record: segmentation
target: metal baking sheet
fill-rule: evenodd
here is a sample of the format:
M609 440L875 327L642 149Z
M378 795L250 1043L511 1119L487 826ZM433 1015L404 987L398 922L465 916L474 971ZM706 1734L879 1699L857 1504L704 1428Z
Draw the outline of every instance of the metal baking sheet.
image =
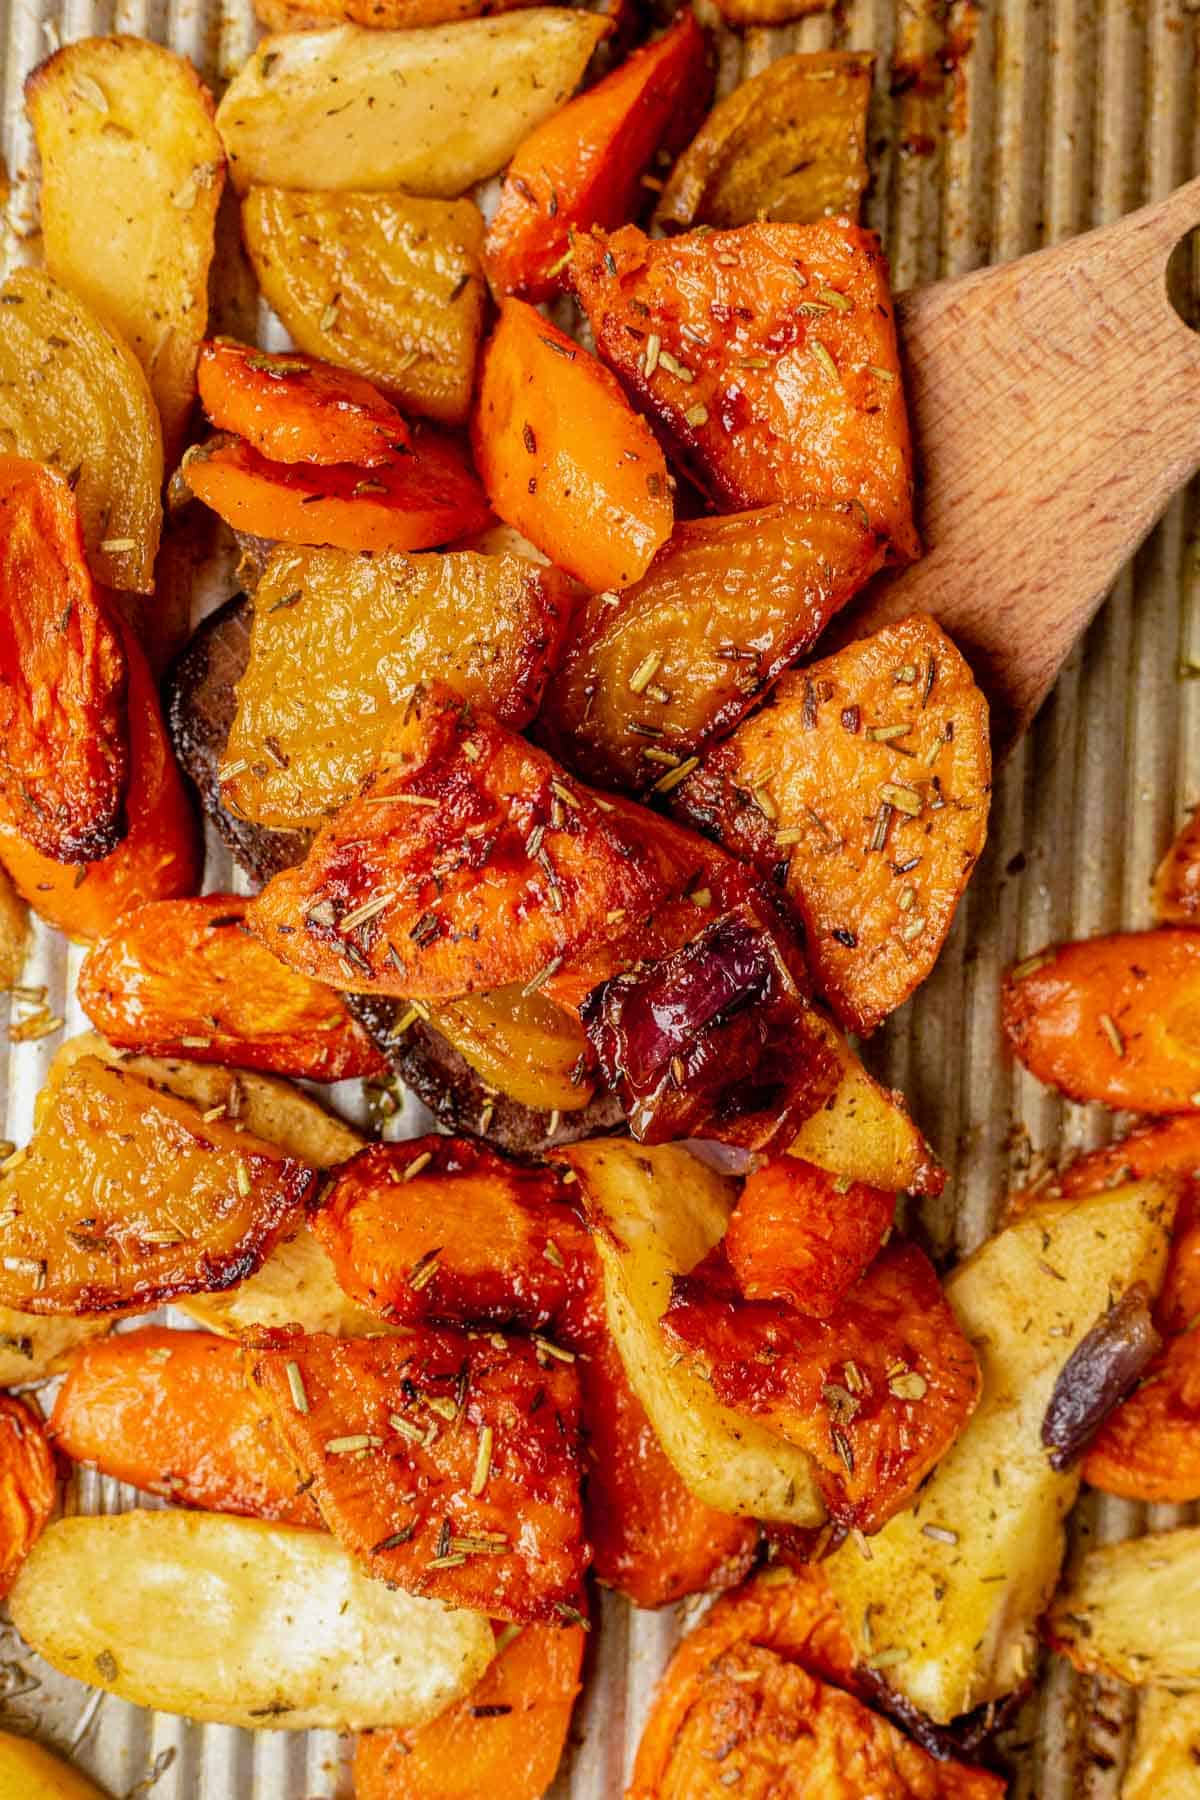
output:
M1075 652L1031 733L996 780L990 840L935 976L869 1047L873 1068L904 1091L953 1173L945 1197L926 1206L918 1222L939 1254L969 1249L989 1230L999 1195L1027 1177L1031 1159L1095 1145L1113 1133L1110 1115L1060 1102L1003 1059L998 1026L999 970L1049 939L1147 922L1149 881L1156 859L1200 787L1200 629L1199 492L1177 499ZM877 52L868 221L883 234L901 288L1016 256L1122 214L1200 172L1200 5L1186 0L845 0L833 9L781 30L720 33L722 92L785 50L845 47ZM155 1800L329 1800L348 1794L347 1746L330 1734L244 1733L147 1713L54 1676L8 1634L0 1640L0 1722L32 1729L67 1750L115 1796L151 1793ZM130 31L164 41L190 56L215 86L235 68L257 35L247 0L0 0L1 151L12 184L0 244L0 265L37 260L35 169L20 100L23 76L56 45L93 32ZM571 1747L553 1800L613 1800L621 1793L653 1683L687 1618L687 1606L654 1616L604 1595ZM1051 1800L1108 1800L1118 1794L1132 1708L1129 1699L1047 1663L1041 1685L1008 1734L1016 1796ZM9 1047L0 1033L6 1136L22 1141L55 1040ZM1164 1527L1188 1516L1178 1508L1144 1508L1090 1495L1072 1518L1072 1554L1084 1543ZM70 1031L83 1024L72 997L79 954L41 930L25 979L43 983ZM67 1498L68 1510L114 1511L134 1503L131 1491L84 1472ZM210 845L209 887L229 880L225 853Z

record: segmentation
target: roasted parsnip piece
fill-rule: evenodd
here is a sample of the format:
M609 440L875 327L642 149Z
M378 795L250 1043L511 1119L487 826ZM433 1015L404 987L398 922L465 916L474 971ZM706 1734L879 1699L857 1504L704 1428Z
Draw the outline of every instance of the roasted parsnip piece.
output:
M1120 1791L1121 1800L1194 1800L1197 1788L1197 1770L1200 1765L1200 1693L1176 1694L1167 1689L1149 1688L1139 1696L1135 1736Z
M1056 1595L1045 1622L1048 1641L1083 1672L1106 1675L1135 1686L1158 1683L1200 1686L1200 1643L1195 1625L1200 1604L1200 1527L1183 1527L1089 1550Z
M1189 818L1163 857L1155 873L1153 895L1156 914L1161 923L1186 925L1200 922L1200 809L1196 809Z
M61 1373L71 1353L81 1344L108 1331L112 1323L111 1316L83 1317L39 1317L5 1306L0 1306L0 1387L14 1387L36 1382L49 1375Z
M232 432L247 440L261 455L280 462L349 463L364 467L389 464L411 441L406 423L392 405L368 382L349 372L296 353L274 355L230 339L217 339L202 345L197 372L199 395L207 417L218 430Z

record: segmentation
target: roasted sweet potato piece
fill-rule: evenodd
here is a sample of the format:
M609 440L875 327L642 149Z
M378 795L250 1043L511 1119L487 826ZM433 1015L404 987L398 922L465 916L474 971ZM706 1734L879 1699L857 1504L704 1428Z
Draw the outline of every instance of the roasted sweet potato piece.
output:
M43 919L76 940L90 941L107 933L127 910L150 901L167 901L193 893L200 884L204 850L195 810L171 748L153 675L139 643L122 619L116 620L128 670L129 783L125 806L127 831L114 850L100 861L72 864L43 855L17 831L0 826L0 859L24 898Z
M586 1552L579 1504L579 1386L570 1352L542 1350L527 1342L424 1328L391 1338L353 1339L274 1334L252 1356L252 1379L260 1385L297 1467L311 1487L327 1525L372 1574L420 1594L522 1623L578 1619Z
M596 592L624 589L640 578L671 533L674 508L663 453L644 422L633 413L613 376L593 357L522 300L506 300L501 307L498 323L484 350L472 430L475 459L490 501L501 518L522 532L555 563Z
M56 1445L75 1461L93 1465L114 1478L176 1502L206 1509L311 1526L319 1525L319 1515L307 1494L299 1493L291 1463L280 1444L264 1401L246 1382L243 1352L234 1341L208 1333L150 1326L90 1343L77 1352L55 1402L49 1430Z
M0 1599L7 1595L28 1553L48 1521L56 1500L56 1478L54 1464L41 1418L27 1403L5 1393L0 1396Z
M562 1755L576 1697L586 1635L582 1626L528 1625L518 1630L509 1626L498 1636L496 1656L475 1689L428 1724L415 1729L373 1732L359 1737L354 1759L355 1800L508 1800L540 1800L551 1784Z
M620 596L595 596L578 609L562 666L551 681L538 729L541 739L586 779L635 791L651 787L666 792L679 785L688 757L734 726L783 669L813 645L828 622L880 565L884 548L857 512L809 511L783 505L723 517L681 521L642 579Z
M92 1022L114 1045L157 1056L185 1055L199 1061L262 1069L278 1074L326 1082L385 1074L388 1065L335 993L280 963L244 926L245 899L220 893L197 899L151 903L126 914L115 931L93 949L79 974L78 1000Z
M1200 807L1191 815L1161 860L1155 873L1153 895L1155 911L1160 923L1191 925L1200 922Z
M485 708L501 722L520 730L533 716L567 630L571 604L567 584L557 572L515 555L492 556L463 551L417 556L385 552L370 555L282 546L271 555L256 590L249 664L241 680L224 763L222 799L249 820L279 828L314 828L357 790L418 681L443 680L463 699Z
M209 419L218 430L236 433L264 457L286 463L388 465L411 441L407 426L398 412L366 379L299 353L274 354L228 339L208 340L201 348L197 370L199 397Z
M716 1399L736 1410L763 1420L810 1455L818 1466L818 1484L832 1518L870 1532L900 1510L964 1426L980 1394L979 1368L927 1258L915 1245L898 1243L884 1250L836 1309L820 1320L778 1303L740 1300L725 1253L713 1251L690 1276L677 1279L662 1329L692 1360L708 1367Z
M485 245L485 265L494 291L544 301L561 289L574 233L597 226L609 230L623 223L636 208L642 175L660 143L669 133L681 142L687 135L689 119L699 120L711 89L705 36L689 8L658 40L639 49L597 83L546 120L524 140L510 163Z
M907 561L919 552L912 516L911 450L885 259L874 235L839 219L805 225L755 224L729 232L695 233L653 242L634 226L579 240L571 266L573 282L594 330L598 349L637 402L659 423L684 469L721 507L732 510L785 502L814 506L859 501L870 529L887 538L894 558Z
M289 464L269 461L242 440L229 440L205 447L187 459L185 479L192 492L236 530L289 543L332 546L351 551L411 551L441 544L482 527L490 517L487 503L467 460L452 441L429 432L413 434L409 451L384 466L368 470L350 465Z
M223 1119L206 1118L196 1108L138 1078L87 1056L66 1069L46 1100L31 1144L8 1160L0 1184L0 1302L31 1313L145 1311L177 1295L228 1287L252 1273L312 1192L315 1172Z
M569 781L550 758L490 719L478 717L444 686L420 688L393 729L379 769L317 838L305 862L276 876L247 909L251 926L286 962L331 985L356 991L438 1000L521 981L532 993L564 963L612 937L614 918L639 920L683 888L705 860L705 848L689 834L628 801L599 797Z
M1005 981L1002 1000L1004 1030L1010 1049L1035 1076L1077 1101L1092 1101L1154 1115L1200 1110L1200 931L1171 927L1153 931L1118 933L1049 948L1013 967Z
M126 664L115 624L89 573L77 505L67 476L48 465L0 455L0 802L7 823L45 857L83 863L107 856L124 833L123 803L128 775L128 738L125 719Z
M655 210L655 222L671 230L707 224L724 230L762 220L806 224L835 214L856 221L861 197L867 185L866 132L874 56L869 52L825 51L782 56L740 84L715 107L675 165Z
M723 1245L739 1288L748 1300L783 1300L800 1312L828 1318L874 1259L895 1217L895 1194L857 1182L847 1182L793 1156L774 1159L750 1173L727 1229Z
M717 838L731 853L777 880L803 933L813 979L844 1025L861 1033L872 1029L923 982L936 959L986 835L991 770L987 705L963 659L931 618L916 614L780 680L768 705L709 753L673 796L677 815Z

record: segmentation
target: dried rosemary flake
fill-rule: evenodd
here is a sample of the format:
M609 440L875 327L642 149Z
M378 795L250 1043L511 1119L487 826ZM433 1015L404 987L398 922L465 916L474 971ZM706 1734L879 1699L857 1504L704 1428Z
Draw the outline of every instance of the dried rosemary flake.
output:
M685 422L690 426L697 428L701 427L707 423L709 416L707 408L700 402L687 409L684 415Z
M549 785L552 793L565 804L575 810L580 810L580 802L572 792L563 784L556 780L552 780Z
M481 1111L478 1129L480 1134L485 1136L489 1130L495 1113L494 1101L488 1100Z
M179 1040L181 1047L195 1049L208 1049L212 1047L213 1038L206 1036L198 1036L192 1035L183 1037Z
M818 340L813 340L808 347L813 357L819 364L824 372L831 381L838 382L840 379L836 363L826 346Z
M249 1167L244 1160L239 1159L236 1166L236 1181L239 1194L244 1198L248 1198L252 1191L252 1181Z
M426 1569L433 1570L458 1567L464 1564L467 1559L465 1553L457 1552L434 1557L425 1564Z
M22 1021L10 1024L7 1035L10 1042L17 1043L37 1041L46 1037L63 1028L64 1020L61 1016L50 1014L48 1007L43 1009Z
M74 75L73 90L84 102L103 114L109 113L110 109L108 99L102 87L92 76L82 72Z
M916 896L916 889L910 885L906 885L902 890L898 899L899 911L906 912L910 911L915 902Z
M778 815L777 808L774 801L765 787L760 787L752 791L752 797L757 808L768 820L775 820Z
M1125 1041L1115 1021L1110 1014L1106 1012L1099 1015L1099 1024L1110 1044L1115 1055L1119 1058L1125 1058Z
M922 1527L922 1534L932 1540L949 1545L957 1545L959 1541L958 1533L952 1529L932 1523L925 1523Z
M420 1426L398 1414L390 1414L388 1418L388 1424L394 1431L410 1443L424 1443L426 1433Z
M901 939L905 942L912 942L923 933L926 927L926 918L918 915L907 921L900 931Z
M685 384L690 384L694 379L694 371L687 365L682 363L666 350L660 350L658 361L661 366Z
M882 1650L870 1658L870 1666L877 1670L883 1670L900 1665L909 1660L910 1654L909 1649L899 1646L893 1646Z
M803 841L807 834L805 827L791 827L775 831L774 841L777 846L786 847L794 845Z
M423 1254L412 1267L407 1278L407 1284L412 1291L419 1292L429 1285L437 1272L437 1263L442 1253L442 1247L438 1246ZM408 1179L407 1171L401 1180Z
M1014 982L1024 980L1053 961L1054 955L1053 951L1044 950L1033 954L1019 962L1012 968L1009 979Z
M695 890L687 897L693 905L706 909L711 908L713 898L711 888L703 887Z
M327 1455L347 1455L382 1446L383 1440L379 1437L364 1433L359 1433L335 1438L325 1441L323 1448Z
M31 1282L35 1291L40 1291L46 1286L46 1261L20 1256L10 1256L0 1259L0 1265L8 1272L19 1275Z
M556 974L562 966L563 960L562 955L556 955L522 987L522 995L527 998L538 991L544 984Z
M926 1379L917 1371L902 1369L900 1372L890 1375L888 1381L889 1391L897 1398L916 1401L924 1398L928 1387Z
M433 1160L433 1153L427 1150L421 1153L410 1162L404 1169L402 1178L404 1182L410 1181L422 1172Z
M306 1391L298 1362L288 1361L284 1367L294 1408L302 1415L308 1415L310 1408Z
M652 332L647 337L643 359L643 375L647 378L652 376L657 366L661 350L661 339L659 334Z
M897 722L895 723L869 727L865 734L869 741L889 743L910 733L913 727L910 722Z
M478 1497L483 1493L490 1473L494 1440L494 1431L490 1425L485 1425L480 1431L476 1460L469 1493L474 1497Z
M896 380L895 372L877 365L867 364L867 371L880 380L891 383Z
M914 789L891 782L881 784L878 793L881 801L910 817L917 817L924 807L921 794Z
M815 290L815 298L834 310L843 313L853 310L853 301L842 292L823 285Z
M562 1254L554 1240L548 1240L542 1253L545 1259L561 1270L565 1268L565 1263Z
M323 331L333 331L337 324L339 313L340 295L331 300L322 313L319 323L319 329Z
M554 1359L567 1363L572 1363L576 1360L575 1353L565 1349L541 1335L534 1334L532 1340L536 1350Z
M635 694L641 694L656 674L663 660L662 651L652 650L643 659L628 680L628 689Z
M895 685L911 685L915 684L918 674L916 665L912 663L907 663L898 666L893 675Z
M399 1547L410 1541L415 1533L415 1522L406 1526L382 1539L371 1547L369 1554L378 1555Z
M696 755L685 759L656 782L652 791L660 793L667 793L677 786L698 766L699 759ZM705 890L700 890L708 895L704 901L699 900L699 895L691 896L696 904L711 904L711 895Z
M674 770L680 766L681 758L675 753L659 748L647 748L642 751L643 758L663 765Z
M131 537L103 539L99 547L101 551L110 554L118 554L132 551L137 548L136 540Z
M423 1017L422 1013L415 1004L410 1004L407 1010L387 1034L389 1041L397 1039L402 1036L410 1029L412 1025Z

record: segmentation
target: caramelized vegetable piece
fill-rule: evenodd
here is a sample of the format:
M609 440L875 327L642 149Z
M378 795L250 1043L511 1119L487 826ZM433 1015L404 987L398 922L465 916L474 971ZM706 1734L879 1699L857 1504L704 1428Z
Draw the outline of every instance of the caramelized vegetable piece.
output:
M897 1244L884 1251L828 1318L815 1319L778 1303L741 1301L723 1252L710 1256L690 1276L676 1280L663 1331L693 1361L709 1368L715 1397L736 1411L765 1420L817 1462L819 1485L829 1511L839 1523L873 1531L902 1508L965 1425L980 1394L979 1368L927 1258L912 1244Z
M523 1623L577 1618L586 1556L579 1505L578 1381L567 1352L543 1353L527 1342L420 1328L392 1338L340 1339L280 1335L254 1354L252 1370L302 1477L313 1479L312 1491L328 1526L373 1575L417 1593Z
M255 0L255 14L271 32L292 32L342 22L378 29L411 29L513 10L520 6L531 4L533 0Z
M1200 1684L1200 1652L1195 1629L1197 1596L1200 1591L1200 1529L1193 1525L1095 1547L1083 1556L1057 1594L1043 1625L1048 1642L1082 1673L1103 1675L1136 1686L1160 1684L1192 1688Z
M641 177L664 136L684 140L691 121L701 117L711 88L705 36L689 8L663 36L638 49L595 85L554 114L524 140L510 163L486 243L486 267L494 291L540 302L560 291L574 233L597 226L610 230L627 220L641 196Z
M1161 923L1191 925L1200 921L1200 808L1192 814L1160 862L1155 874L1153 896L1156 915Z
M1175 1694L1166 1689L1151 1688L1139 1694L1135 1735L1122 1781L1121 1800L1191 1800L1196 1784L1196 1771L1200 1764L1200 1694Z
M829 10L828 0L721 0L719 10L727 23L734 27L783 25L811 14Z
M56 1445L75 1461L92 1465L111 1477L176 1502L216 1511L316 1527L320 1519L310 1498L300 1492L265 1405L246 1383L243 1352L234 1341L206 1333L149 1326L91 1343L76 1353L55 1404L49 1428Z
M193 892L201 884L203 845L193 803L173 754L151 669L133 632L118 617L117 625L128 674L129 783L126 801L127 833L110 854L96 862L69 864L41 854L19 832L0 827L0 859L23 896L38 915L75 940L91 941L108 933L127 910L151 901L168 901Z
M1176 928L1114 934L1050 948L1011 969L1003 987L1003 1022L1009 1048L1034 1075L1074 1099L1158 1115L1200 1110L1200 1042L1195 1025L1200 1002L1200 931Z
M665 793L678 786L686 759L735 725L786 666L812 647L829 620L879 567L884 549L856 512L806 511L783 505L729 516L680 522L641 580L618 598L606 594L589 599L577 613L563 666L553 678L538 728L544 742L587 779L636 791L652 786Z
M123 802L128 773L128 746L125 719L126 665L117 630L88 570L77 505L67 477L46 465L0 455L0 801L6 823L45 857L86 863L107 856L124 833Z
M94 948L79 974L78 1000L92 1022L115 1045L158 1056L187 1055L199 1061L238 1065L318 1081L381 1076L388 1066L336 994L281 964L244 926L245 900L236 895L215 894L199 899L152 903L125 914L115 932Z
M188 459L185 479L191 491L236 530L289 543L324 545L355 551L407 551L427 548L480 528L488 520L488 506L465 457L451 440L414 432L409 451L384 467L366 470L347 465L325 466L271 462L239 439L208 446Z
M1144 1283L1136 1283L1122 1295L1081 1339L1060 1372L1043 1417L1041 1435L1052 1468L1060 1472L1077 1461L1115 1407L1134 1388L1163 1345L1150 1317L1150 1294Z
M314 1171L223 1120L204 1119L197 1109L138 1078L87 1056L66 1070L43 1106L34 1138L0 1180L0 1301L32 1313L145 1311L177 1295L227 1287L251 1274L312 1192Z
M800 1312L828 1318L867 1269L894 1221L895 1193L835 1178L794 1156L773 1160L750 1173L728 1226L723 1246L739 1288L748 1300L783 1300Z
M6 1800L108 1800L101 1790L64 1760L27 1737L0 1731L0 1795Z
M866 156L867 117L874 59L872 53L826 51L782 56L742 83L716 105L674 167L655 210L655 223L680 230L699 224L726 229L763 221L807 224L835 214L855 220L868 179Z
M823 1030L825 1042L838 1065L838 1084L822 1108L803 1123L789 1151L830 1174L878 1188L922 1194L940 1194L944 1188L947 1174L908 1111L902 1093L882 1087L866 1070L855 1052L831 1021L814 1011L808 1023Z
M579 1626L526 1625L514 1637L508 1629L497 1640L497 1655L473 1691L430 1723L416 1729L366 1734L359 1739L354 1758L355 1800L518 1800L540 1800L553 1780L564 1749L579 1682L586 1632Z
M912 994L932 969L986 836L991 771L987 705L963 659L931 618L916 614L782 679L767 706L707 756L674 796L678 816L717 837L728 851L778 881L804 937L814 981L848 1029L868 1032Z
M254 187L243 202L241 228L262 292L300 349L368 379L408 410L452 426L466 423L486 297L480 258L485 224L473 201L424 199L400 192L299 192L277 187Z
M575 288L591 323L600 353L664 432L684 468L720 507L733 510L787 501L818 506L858 500L871 529L888 539L894 558L908 561L919 549L912 519L911 450L885 260L874 235L838 219L801 226L754 224L730 232L694 233L654 243L634 226L580 240L571 266Z
M567 629L571 597L557 572L513 555L487 556L465 551L415 556L384 552L372 555L281 547L270 557L256 591L249 665L240 683L224 761L223 800L245 818L278 828L316 828L358 789L418 681L443 680L464 700L487 708L500 722L519 730L532 718Z
M0 863L0 991L6 992L19 983L21 974L30 945L30 934L28 909L7 871Z
M19 1398L0 1394L0 1598L7 1596L28 1553L49 1520L56 1498L56 1480L54 1463L40 1416Z
M484 353L473 423L474 457L492 504L501 518L522 532L555 563L596 592L626 588L641 577L672 530L673 509L664 456L646 425L632 412L613 376L582 348L523 301L506 300Z
M519 984L484 993L469 995L428 1008L429 1021L490 1088L528 1108L573 1113L585 1109L595 1093L595 1083L586 1072L589 1052L583 1029L571 1014L537 992L526 995Z
M1151 1503L1185 1504L1200 1497L1200 1344L1194 1331L1168 1339L1161 1356L1150 1367L1144 1382L1102 1422L1082 1462L1082 1477L1092 1486L1128 1499Z
M392 732L380 769L319 835L304 863L277 875L247 909L251 926L285 962L333 985L357 992L440 999L520 981L532 993L563 961L611 938L613 912L634 920L649 914L704 864L704 849L690 835L628 801L602 799L568 780L550 758L490 719L476 717L445 687L430 685L417 692Z
M209 419L218 430L236 433L263 456L284 463L387 465L409 444L409 430L397 410L366 380L298 353L273 354L225 338L206 342L201 349L197 372L200 400Z

